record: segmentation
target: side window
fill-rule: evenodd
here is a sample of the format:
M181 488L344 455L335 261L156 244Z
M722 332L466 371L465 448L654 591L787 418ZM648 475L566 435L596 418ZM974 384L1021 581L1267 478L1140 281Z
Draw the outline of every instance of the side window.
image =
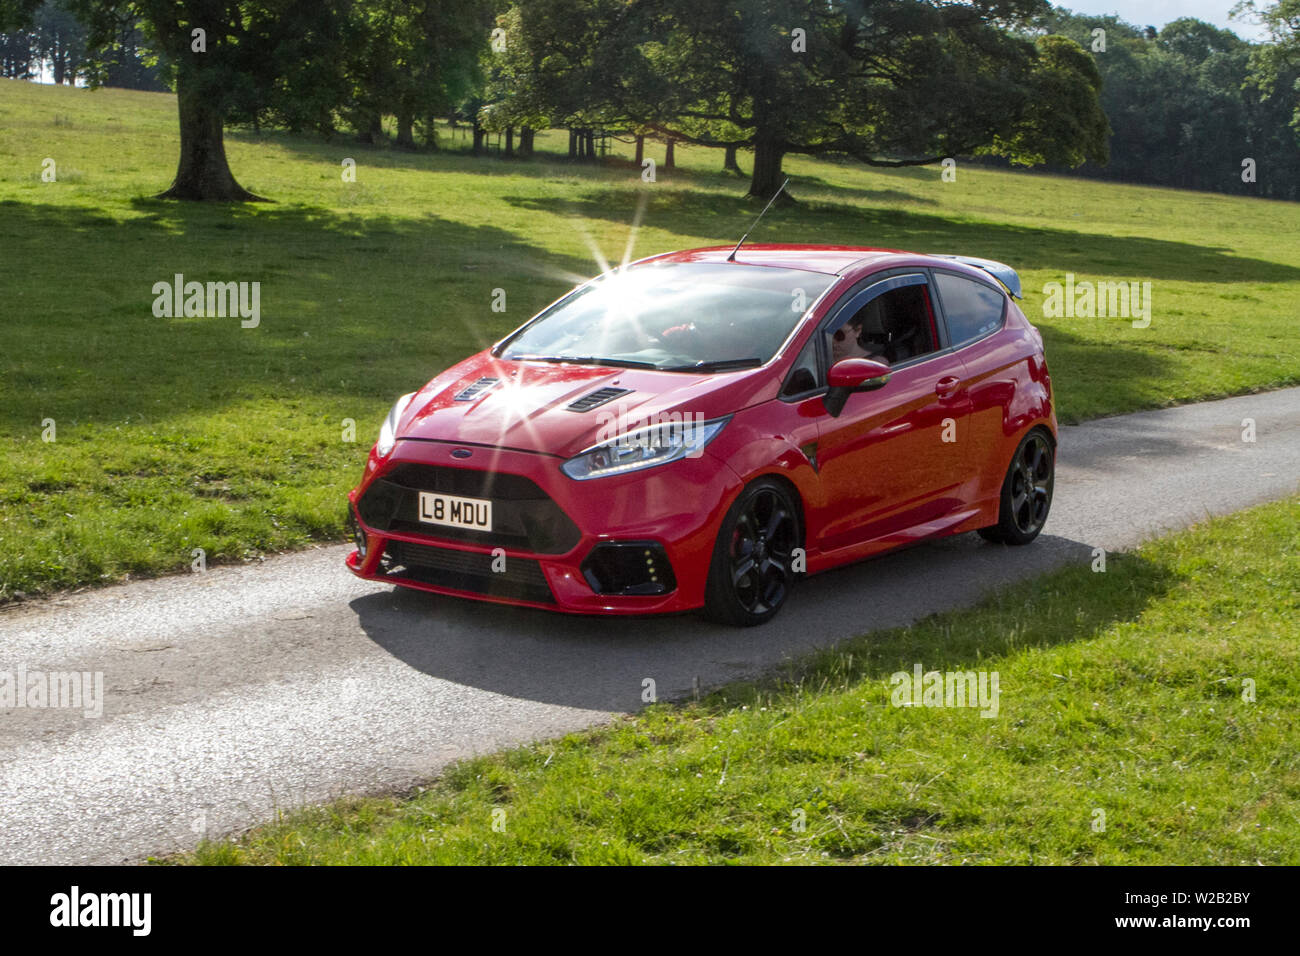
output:
M937 348L933 315L927 284L912 284L893 289L871 299L839 327L830 332L829 346L832 364L846 358L865 357L893 366L933 351Z
M982 283L964 277L936 272L936 280L946 319L952 346L958 346L981 337L997 329L1002 325L1004 309L1004 297L997 291Z
M787 376L785 384L781 392L782 397L792 397L804 394L819 387L821 382L817 349L817 337L814 335L809 338Z

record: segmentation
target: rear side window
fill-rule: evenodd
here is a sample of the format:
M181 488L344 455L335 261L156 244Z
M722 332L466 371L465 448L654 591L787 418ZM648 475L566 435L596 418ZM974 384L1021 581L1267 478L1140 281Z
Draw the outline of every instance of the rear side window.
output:
M999 328L1003 322L1004 297L997 291L982 283L963 277L937 272L935 277L946 318L952 346L958 346L981 337Z

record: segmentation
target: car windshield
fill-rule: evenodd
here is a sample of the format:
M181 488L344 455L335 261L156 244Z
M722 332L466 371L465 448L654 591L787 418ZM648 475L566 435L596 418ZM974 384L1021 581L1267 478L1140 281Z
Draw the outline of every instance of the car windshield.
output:
M830 275L799 270L728 263L669 263L651 263L605 274L562 299L509 341L501 353L502 358L643 366L675 371L718 371L762 365L773 357L805 312L836 278Z

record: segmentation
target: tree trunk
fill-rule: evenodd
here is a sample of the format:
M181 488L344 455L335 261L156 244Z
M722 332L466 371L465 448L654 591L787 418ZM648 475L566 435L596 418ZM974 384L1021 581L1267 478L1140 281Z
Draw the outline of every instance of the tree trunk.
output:
M765 200L770 199L783 182L782 167L784 149L776 138L769 136L758 136L755 141L753 170L751 176L751 184L748 192L749 196Z
M641 167L644 161L644 147L645 139L644 135L637 135L635 139L635 157L634 162L637 167Z
M237 183L229 169L224 149L223 118L203 96L192 90L182 76L177 79L180 128L180 155L176 175L170 187L156 198L223 202L268 201L249 192Z
M512 159L515 155L514 146L514 130L513 126L507 126L505 134L505 156Z
M568 155L570 159L576 159L578 156L578 137L576 128L569 128L569 140Z
M414 123L413 111L400 106L397 116L397 136L395 144L397 148L412 150L416 148L413 131Z
M485 130L479 125L476 119L473 125L473 145L472 150L474 155L481 155L483 148L485 134Z
M596 162L597 156L595 142L595 135L593 130L589 129L586 132L586 157L589 162Z
M672 138L667 138L666 151L664 165L663 169L671 169L675 168L675 140Z
M532 157L534 150L534 138L535 130L525 127L520 129L520 138L519 151L521 158L528 158Z
M742 171L738 165L737 158L737 147L733 146L726 146L723 171L743 175Z
M373 145L382 134L382 117L376 112L368 112L362 116L358 127L357 138L359 143Z

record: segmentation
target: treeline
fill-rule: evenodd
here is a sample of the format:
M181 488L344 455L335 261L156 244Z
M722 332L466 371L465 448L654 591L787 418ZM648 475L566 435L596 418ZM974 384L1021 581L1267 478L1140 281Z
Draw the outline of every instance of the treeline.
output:
M182 155L169 198L251 200L227 168L220 131L229 124L316 132L409 149L437 149L439 123L449 119L470 127L475 152L495 137L508 155L529 156L537 129L567 128L571 159L598 161L614 136L633 144L638 166L648 137L668 144L689 143L718 149L719 167L740 173L737 157L745 149L751 196L772 196L788 154L839 156L882 167L931 164L951 155L1077 171L1090 177L1300 199L1296 82L1300 65L1300 0L1277 0L1262 12L1275 42L1255 45L1198 20L1179 19L1161 31L1050 7L1041 0L670 0L240 0L143 3L132 0L0 0L0 63L6 76L52 75L60 82L175 89L179 103ZM1243 161L1250 159L1257 181L1243 182Z
M29 26L0 33L0 77L33 80L49 77L56 84L76 85L79 81L85 84L154 91L168 89L149 50L138 19L124 18L105 48L93 57L89 55L88 28L78 16L70 0L45 0L34 12Z
M1098 103L1099 76L1089 56L1073 41L1061 36L1029 37L1023 30L1043 8L1043 0L889 0L449 0L167 0L63 0L86 26L92 76L124 21L136 16L163 78L177 91L181 154L176 176L163 198L226 201L258 200L239 185L227 164L221 131L231 123L336 133L345 126L365 141L378 141L391 125L397 144L410 148L436 145L435 118L458 112L474 124L476 144L489 129L519 130L525 153L534 129L568 127L575 156L593 157L609 131L712 146L733 161L737 150L752 149L751 195L766 198L776 193L786 155L843 155L878 166L919 165L980 150L1030 163L1105 161L1105 120ZM0 29L30 27L42 0L0 0Z
M1249 44L1232 32L1192 18L1175 19L1160 30L1140 28L1112 16L1090 16L1056 8L1035 24L1042 32L1069 36L1091 52L1102 78L1101 103L1110 124L1109 161L1104 165L1088 162L1073 171L1076 176L1294 200L1300 199L1300 62L1284 18L1295 15L1296 3L1271 7L1267 13L1282 18L1273 43ZM1253 173L1243 182L1245 160L1253 160Z

